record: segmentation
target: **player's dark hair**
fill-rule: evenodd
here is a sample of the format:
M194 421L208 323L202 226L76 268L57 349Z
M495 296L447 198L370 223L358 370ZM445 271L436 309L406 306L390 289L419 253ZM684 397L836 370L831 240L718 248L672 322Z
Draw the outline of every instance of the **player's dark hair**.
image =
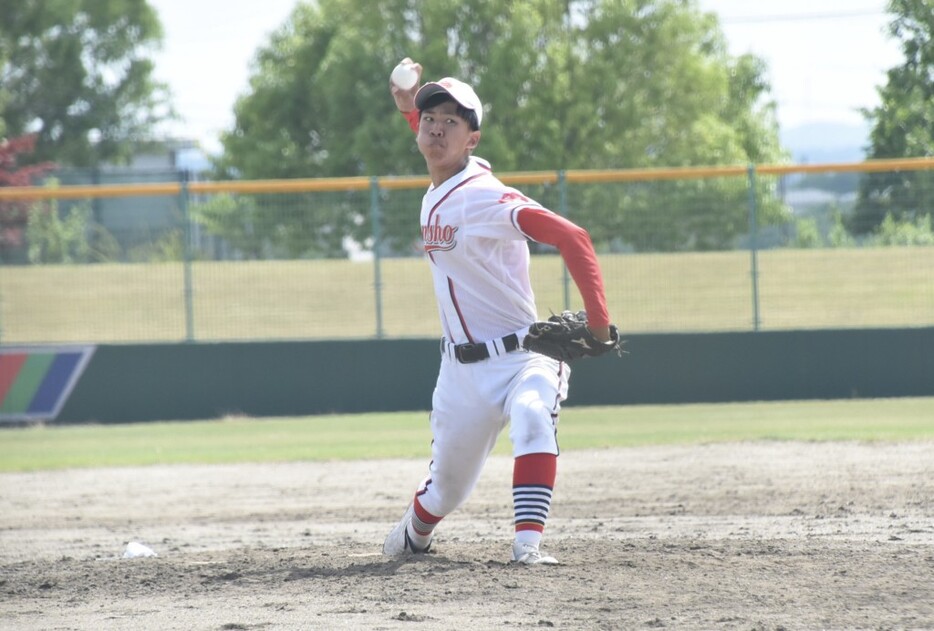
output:
M442 103L450 101L455 103L457 107L456 114L467 122L471 131L479 131L479 124L476 113L473 110L467 109L445 92L440 92L428 98L421 109L421 111L440 105Z

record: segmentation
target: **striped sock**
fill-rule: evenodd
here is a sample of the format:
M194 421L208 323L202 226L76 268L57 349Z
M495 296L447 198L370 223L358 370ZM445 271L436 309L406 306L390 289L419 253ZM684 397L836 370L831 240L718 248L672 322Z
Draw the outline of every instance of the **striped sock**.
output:
M522 456L515 458L513 480L513 494L515 517L516 541L537 545L540 543L550 508L556 473L557 458L554 454L539 453Z
M420 548L426 547L431 541L433 531L436 525L441 521L442 517L438 517L433 515L423 508L417 496L414 500L414 513L411 521L408 527L408 533L413 544Z

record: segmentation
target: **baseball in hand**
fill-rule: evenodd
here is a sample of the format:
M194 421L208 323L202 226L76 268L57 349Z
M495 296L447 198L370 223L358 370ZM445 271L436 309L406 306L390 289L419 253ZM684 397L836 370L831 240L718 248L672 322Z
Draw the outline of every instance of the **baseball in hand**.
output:
M418 80L418 73L410 64L400 63L393 70L390 77L393 84L401 89L406 90L413 88Z

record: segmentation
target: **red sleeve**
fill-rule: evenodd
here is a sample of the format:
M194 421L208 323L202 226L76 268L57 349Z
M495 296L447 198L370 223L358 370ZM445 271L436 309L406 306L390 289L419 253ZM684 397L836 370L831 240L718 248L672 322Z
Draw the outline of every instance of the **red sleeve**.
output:
M420 117L420 113L418 109L414 109L408 112L399 112L404 116L413 132L418 133Z
M601 272L589 233L581 227L554 213L538 208L522 208L517 213L516 220L521 230L535 241L556 247L564 260L583 300L589 323L594 327L608 326L610 322L605 296L604 286Z

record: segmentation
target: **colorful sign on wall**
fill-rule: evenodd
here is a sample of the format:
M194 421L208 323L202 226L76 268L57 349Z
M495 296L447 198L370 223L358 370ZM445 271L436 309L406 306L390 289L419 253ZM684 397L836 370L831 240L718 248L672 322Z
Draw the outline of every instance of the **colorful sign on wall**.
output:
M95 346L42 346L38 347L0 347L0 422L28 420L55 420L94 352Z

